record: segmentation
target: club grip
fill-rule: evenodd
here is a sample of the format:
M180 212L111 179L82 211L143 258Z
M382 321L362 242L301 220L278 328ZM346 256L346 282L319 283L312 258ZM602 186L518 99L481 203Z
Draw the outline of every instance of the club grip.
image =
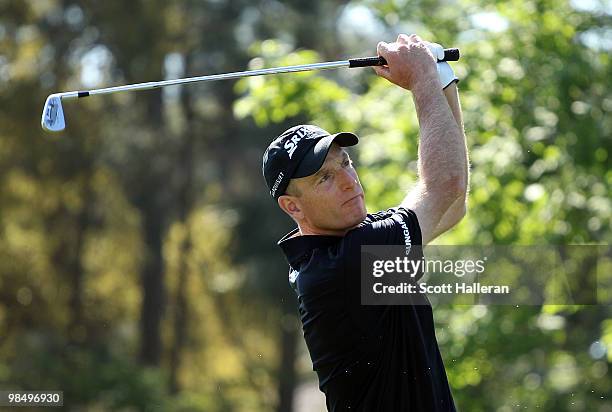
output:
M375 57L370 57L349 59L349 68L379 66L387 64L386 60L380 56ZM444 58L437 61L458 61L460 57L460 53L458 48L450 48L444 50Z

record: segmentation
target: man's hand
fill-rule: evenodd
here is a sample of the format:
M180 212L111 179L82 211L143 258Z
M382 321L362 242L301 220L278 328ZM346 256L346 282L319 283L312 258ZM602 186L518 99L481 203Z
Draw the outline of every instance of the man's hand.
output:
M426 43L417 35L410 35L400 34L395 42L391 43L379 42L377 48L377 53L387 61L387 66L375 66L374 69L378 75L401 87L414 92L418 89L426 88L424 89L435 88L441 91L442 87L439 79L436 65L437 61Z

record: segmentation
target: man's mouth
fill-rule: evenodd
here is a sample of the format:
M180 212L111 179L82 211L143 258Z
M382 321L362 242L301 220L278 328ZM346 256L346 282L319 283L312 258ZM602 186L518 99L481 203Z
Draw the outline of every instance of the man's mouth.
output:
M354 196L343 203L343 206L348 204L353 201L361 197L362 199L363 197L363 193L361 193Z

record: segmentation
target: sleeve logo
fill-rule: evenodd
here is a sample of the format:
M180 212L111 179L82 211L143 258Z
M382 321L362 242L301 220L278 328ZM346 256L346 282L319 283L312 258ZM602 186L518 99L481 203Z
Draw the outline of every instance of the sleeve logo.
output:
M399 219L401 227L402 227L403 231L404 241L406 248L406 254L409 254L411 249L411 238L409 230L406 224L406 223L402 217L399 218Z

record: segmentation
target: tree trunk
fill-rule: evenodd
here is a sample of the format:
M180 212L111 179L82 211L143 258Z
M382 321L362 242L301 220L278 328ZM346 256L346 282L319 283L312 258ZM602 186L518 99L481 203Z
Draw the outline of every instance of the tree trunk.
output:
M295 364L297 344L297 337L298 333L297 320L293 311L286 308L281 321L281 331L280 338L281 356L278 375L279 376L278 387L278 392L279 402L277 408L277 412L291 412L293 408L294 391L296 383L296 377Z
M162 317L164 310L164 280L162 250L162 236L161 213L156 206L152 205L143 211L146 249L146 259L142 274L143 296L141 314L141 341L140 360L144 365L155 366L159 365L162 350L160 327Z
M159 170L148 169L142 171L138 174L143 181L139 183L141 192L136 203L142 214L143 220L146 251L144 267L141 275L143 292L143 297L141 311L141 341L140 360L142 364L150 366L159 366L162 354L161 323L165 308L165 288L163 254L163 241L166 213L163 195L161 188L165 186L166 174ZM147 124L155 129L159 139L164 139L164 129L162 107L161 102L162 98L161 91L158 90L149 94L146 99L146 104L148 108L147 119ZM158 153L152 152L151 163L157 160ZM162 148L161 144L156 148Z
M187 261L192 247L192 243L189 226L189 214L193 206L193 191L194 137L195 132L193 127L195 114L190 99L190 93L183 87L181 95L181 103L185 119L184 142L181 150L178 164L182 166L180 171L182 176L178 194L178 214L179 221L186 230L180 246L180 262L178 270L178 281L175 300L174 321L174 338L171 349L170 358L170 393L175 394L180 391L180 383L178 377L181 365L181 359L187 336L188 324L188 298L187 294L189 277ZM185 64L188 73L189 72L190 60L188 54Z
M170 380L169 389L171 394L177 394L181 389L178 377L182 361L182 354L185 344L187 335L188 313L188 299L186 294L188 282L188 269L186 261L189 255L191 248L191 240L188 229L181 244L181 260L178 272L178 282L175 301L173 339L170 356Z
M83 179L83 205L76 218L76 232L73 241L72 247L66 248L69 252L67 265L68 273L71 285L71 292L69 300L70 316L70 320L68 328L70 340L76 343L82 343L87 336L84 335L86 331L83 316L83 288L84 270L82 262L82 258L85 236L90 223L91 208L93 204L93 191L91 185L91 174L88 170Z

